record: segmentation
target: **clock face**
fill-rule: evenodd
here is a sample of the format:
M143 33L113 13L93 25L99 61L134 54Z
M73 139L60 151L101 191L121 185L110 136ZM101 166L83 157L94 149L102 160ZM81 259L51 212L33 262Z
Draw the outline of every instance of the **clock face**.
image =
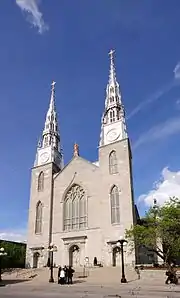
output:
M41 154L40 157L40 162L44 163L48 161L49 157L49 153L47 152L45 152Z
M107 134L107 140L111 142L116 140L119 136L120 133L115 129L111 129Z

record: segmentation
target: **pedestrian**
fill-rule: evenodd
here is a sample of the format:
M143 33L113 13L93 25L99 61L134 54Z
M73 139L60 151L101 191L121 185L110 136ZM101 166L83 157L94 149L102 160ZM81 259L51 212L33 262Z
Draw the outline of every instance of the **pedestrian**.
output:
M135 266L135 270L137 274L138 278L139 280L140 278L140 271L138 267L139 266Z
M69 283L68 282L68 269L66 265L64 266L65 276L65 284Z
M97 257L94 257L94 263L93 261L95 267L96 265L97 267Z
M72 284L73 273L75 272L73 268L70 266L69 267L67 272L68 280L68 284Z
M170 281L171 285L173 282L173 284L177 284L178 283L178 279L176 275L176 270L174 265L172 264L166 272L167 280L166 278L165 284L168 284Z
M60 272L60 283L62 286L65 282L65 271L63 267Z
M60 284L60 278L61 266L59 266L58 271L58 284Z

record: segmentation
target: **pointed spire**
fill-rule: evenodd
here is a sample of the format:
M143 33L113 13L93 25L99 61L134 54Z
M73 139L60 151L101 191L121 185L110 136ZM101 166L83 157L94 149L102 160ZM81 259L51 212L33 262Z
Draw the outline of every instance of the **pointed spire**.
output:
M50 101L47 113L43 131L42 136L39 141L38 144L37 152L35 162L35 166L43 164L47 162L52 162L57 165L59 169L63 169L64 165L62 150L60 142L60 136L58 128L58 124L56 108L55 103L55 86L56 82L54 80L51 85L51 90ZM43 156L48 156L48 158L45 162L45 158L43 158Z
M57 148L58 150L59 146L60 138L58 128L57 114L55 104L55 86L56 82L54 80L51 85L51 92L49 108L47 113L46 118L43 134L43 140L42 144L44 148L45 147L50 145Z
M52 86L51 89L51 96L49 109L52 111L55 110L55 86L56 82L54 80L51 85Z
M110 60L109 80L106 89L106 91L105 108L101 122L101 123L100 146L105 145L111 142L110 140L114 139L114 141L117 141L121 139L127 138L126 126L125 121L125 113L123 105L121 99L121 94L120 90L119 85L116 78L116 73L114 60L114 56L115 50L110 50L109 54ZM116 133L113 134L110 130L116 130ZM115 135L119 136L118 137L114 137ZM114 135L114 136L110 136L110 134Z
M109 80L109 85L113 84L116 85L116 75L114 63L114 58L113 54L115 53L115 50L110 50L109 54L110 58L110 65Z

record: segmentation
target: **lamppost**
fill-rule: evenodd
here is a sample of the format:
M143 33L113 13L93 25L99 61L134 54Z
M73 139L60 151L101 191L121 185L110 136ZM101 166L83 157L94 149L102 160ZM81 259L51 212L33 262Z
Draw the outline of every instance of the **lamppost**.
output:
M50 276L49 281L50 283L54 283L53 272L53 253L57 251L57 247L52 243L51 242L48 248L50 261Z
M2 246L0 249L0 286L4 286L4 284L1 284L2 280L2 276L1 275L2 273L1 268L2 262L1 261L2 257L7 255L7 254Z
M122 267L122 272L121 283L127 283L126 277L125 277L124 262L124 244L128 242L124 239L122 237L121 239L117 241L117 246L120 247L121 255L121 259L122 265L121 263Z

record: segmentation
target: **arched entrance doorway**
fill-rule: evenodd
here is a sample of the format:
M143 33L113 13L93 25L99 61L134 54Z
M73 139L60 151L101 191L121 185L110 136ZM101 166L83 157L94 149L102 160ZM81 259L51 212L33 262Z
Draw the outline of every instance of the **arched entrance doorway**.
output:
M79 267L80 265L80 249L78 245L72 245L69 250L69 266L75 267Z
M120 266L120 247L116 246L115 246L112 251L112 264L115 268L115 266Z
M33 255L33 268L38 268L38 263L40 255L39 252L35 252Z

